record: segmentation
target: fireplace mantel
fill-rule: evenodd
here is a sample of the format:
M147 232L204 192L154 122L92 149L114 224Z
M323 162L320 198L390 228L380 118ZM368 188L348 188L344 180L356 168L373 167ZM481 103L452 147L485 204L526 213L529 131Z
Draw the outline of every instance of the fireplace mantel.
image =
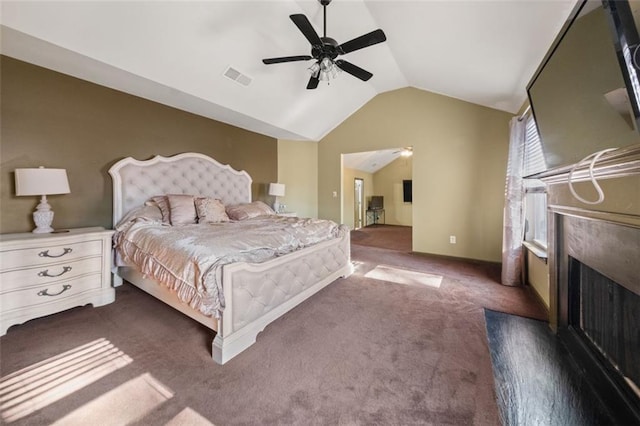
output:
M615 151L604 154L596 163L593 168L594 178L601 179L617 178L636 175L640 174L640 145L634 145L629 147L619 149ZM529 177L541 180L548 185L567 182L573 165L569 165L552 169ZM590 179L588 162L577 167L573 174L572 181L577 182L585 181Z
M628 415L629 419L640 419L640 394L635 383L629 384L607 360L585 335L575 324L576 311L583 315L582 302L603 300L607 306L605 293L584 294L578 304L575 300L576 289L570 289L571 274L575 274L576 264L590 268L635 295L640 295L640 144L605 154L593 167L593 174L604 191L605 201L597 205L587 205L577 200L570 192L568 182L572 166L558 168L534 176L547 184L548 225L549 315L550 325L581 367L594 381L594 388L599 388L612 405ZM572 178L576 191L587 199L595 198L588 164L581 164L574 172Z
M549 234L551 238L549 247L550 301L550 325L578 363L592 379L612 407L630 419L640 419L640 397L637 386L619 374L617 368L598 352L597 347L589 343L577 324L576 318L582 311L584 300L594 301L597 307L601 301L611 309L612 302L607 302L611 296L576 296L581 290L575 288L575 263L582 265L595 271L633 294L640 296L640 216L589 210L567 206L551 205L549 209ZM634 319L630 327L637 323ZM637 198L640 194L631 194Z

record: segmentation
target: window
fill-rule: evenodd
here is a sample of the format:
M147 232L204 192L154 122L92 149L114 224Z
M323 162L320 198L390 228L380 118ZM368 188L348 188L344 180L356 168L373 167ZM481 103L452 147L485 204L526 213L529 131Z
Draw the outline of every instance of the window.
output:
M536 247L543 250L535 253L540 256L546 257L547 239L547 215L546 186L542 181L535 179L525 179L524 183L525 195L524 199L525 205L525 241L531 243ZM526 124L526 131L524 161L524 177L546 170L546 164L541 142L533 116L528 116Z
M543 191L539 192L526 192L525 197L525 216L526 220L525 235L525 241L533 242L533 243L541 248L546 249L547 247L547 231L546 192Z

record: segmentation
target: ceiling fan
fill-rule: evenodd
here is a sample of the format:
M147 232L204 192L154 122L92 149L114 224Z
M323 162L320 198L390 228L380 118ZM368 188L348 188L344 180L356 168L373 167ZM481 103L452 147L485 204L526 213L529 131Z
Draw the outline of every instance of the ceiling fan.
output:
M324 36L320 37L304 14L292 14L290 18L311 44L311 55L303 55L262 59L264 65L298 61L316 60L309 70L312 74L306 89L317 89L320 80L326 80L337 75L336 67L364 81L368 81L373 75L369 72L347 61L340 59L335 59L339 56L373 45L386 41L386 36L382 30L378 29L341 44L332 38L326 36L326 8L332 0L318 0L323 7L324 17Z

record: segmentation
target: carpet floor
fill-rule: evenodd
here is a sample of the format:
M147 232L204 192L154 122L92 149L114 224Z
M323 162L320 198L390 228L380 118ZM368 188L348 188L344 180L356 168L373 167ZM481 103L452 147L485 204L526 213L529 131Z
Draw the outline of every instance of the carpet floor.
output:
M214 333L127 283L117 289L116 302L100 308L82 307L14 326L0 340L0 411L5 422L14 425L69 424L216 424L379 424L500 425L483 307L533 318L545 318L545 310L527 289L500 286L495 265L416 255L380 240L380 247L359 244L355 237L351 255L356 267L354 275L335 282L267 327L253 346L221 367L211 360L211 343ZM397 283L364 277L379 265L442 277L439 287Z
M356 245L384 248L390 250L395 250L409 252L412 250L412 227L406 226L396 226L375 224L351 232L351 242Z

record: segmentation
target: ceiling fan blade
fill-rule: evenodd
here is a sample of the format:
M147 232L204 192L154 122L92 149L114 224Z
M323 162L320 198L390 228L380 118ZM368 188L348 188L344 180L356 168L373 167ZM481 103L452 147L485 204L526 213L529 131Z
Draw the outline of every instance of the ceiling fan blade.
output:
M307 18L304 14L294 14L289 16L290 18L307 39L312 46L322 46L323 43L319 36Z
M373 45L386 41L386 36L380 28L369 33L356 38L351 40L344 43L339 46L343 53L344 54L348 53Z
M347 61L343 60L338 60L334 63L344 71L364 81L368 81L373 75L373 74Z
M270 58L264 59L262 60L264 64L272 64L288 62L299 61L304 61L313 59L313 57L306 55L301 55L297 56L292 56L284 57Z
M319 82L319 78L317 77L311 76L311 77L306 88L309 89L316 89L318 86Z

